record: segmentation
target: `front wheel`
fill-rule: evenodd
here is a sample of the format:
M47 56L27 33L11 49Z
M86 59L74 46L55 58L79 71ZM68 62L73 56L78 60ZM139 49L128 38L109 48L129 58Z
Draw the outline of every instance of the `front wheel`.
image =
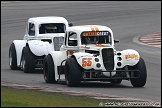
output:
M47 55L44 59L43 69L43 73L44 79L46 82L47 83L56 83L57 81L55 79L55 72L54 63L52 58L51 55Z
M66 84L70 87L72 87L79 86L81 78L81 74L83 70L82 68L78 63L75 58L69 58L66 60L65 67L65 76Z
M140 74L138 78L135 78L130 80L132 85L135 87L142 87L146 84L147 76L147 72L145 63L143 59L141 57L138 63L134 66L130 68L132 68L136 70L139 70L140 72ZM136 74L135 72L134 76L138 76L137 72Z
M26 73L34 73L35 69L35 61L36 57L30 50L28 46L27 46L23 48L21 62L22 68L25 74Z

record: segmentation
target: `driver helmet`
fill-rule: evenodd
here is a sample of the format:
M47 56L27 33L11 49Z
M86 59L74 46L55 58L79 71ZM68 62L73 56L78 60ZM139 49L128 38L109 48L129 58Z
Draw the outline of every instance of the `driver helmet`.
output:
M89 44L94 44L98 43L99 39L98 40L98 36L87 36L86 39L86 43Z
M50 24L46 26L45 29L46 33L56 33L57 27L52 25L53 24Z

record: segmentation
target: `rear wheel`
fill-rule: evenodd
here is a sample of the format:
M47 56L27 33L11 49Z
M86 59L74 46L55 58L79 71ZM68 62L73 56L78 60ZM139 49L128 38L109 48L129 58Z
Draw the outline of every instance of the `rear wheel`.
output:
M43 73L44 79L46 82L47 83L56 83L57 81L55 79L55 72L54 63L52 58L51 55L47 55L44 60L43 69Z
M135 73L134 76L138 76L139 75L139 78L137 78L131 79L131 84L135 87L142 87L146 84L147 76L147 72L145 63L143 59L141 57L139 61L135 66L131 67L132 68L140 71L140 76L138 73Z
M9 51L9 65L12 70L16 70L21 68L17 67L17 56L15 46L13 42L10 46Z
M35 69L35 61L36 57L31 51L28 46L24 47L23 49L21 61L22 68L24 72L25 73L34 73Z
M75 58L69 58L66 60L65 67L65 76L66 84L70 87L72 87L79 86L81 78L81 74L83 70L82 68L77 62Z

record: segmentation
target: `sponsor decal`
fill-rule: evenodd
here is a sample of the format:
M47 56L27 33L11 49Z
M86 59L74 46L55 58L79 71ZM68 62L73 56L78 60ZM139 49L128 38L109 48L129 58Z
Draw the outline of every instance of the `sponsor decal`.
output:
M100 44L94 44L95 46L100 47L104 47L106 45Z
M79 56L78 59L82 58L83 57L94 57L91 55L81 55L83 56Z
M85 32L84 31L83 36L104 36L109 34L109 32L107 31L87 31L89 32Z
M140 59L139 58L138 54L127 54L126 56L125 54L125 59L133 59L134 58L136 60Z
M80 48L84 48L86 47L82 45L81 47L80 45Z

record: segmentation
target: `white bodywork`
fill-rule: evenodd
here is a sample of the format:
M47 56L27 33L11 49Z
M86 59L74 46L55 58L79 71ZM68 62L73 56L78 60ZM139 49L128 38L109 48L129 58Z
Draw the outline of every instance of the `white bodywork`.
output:
M60 66L61 62L66 59L66 51L51 51L50 53L51 57L52 55L53 61L57 61L58 62L54 62L55 70L55 75L56 81L59 77L59 76L57 72L58 68L57 66ZM64 63L63 65L65 65Z
M59 76L57 70L58 70L57 67L60 66L62 61L67 59L70 57L75 57L80 66L86 70L92 69L106 71L105 67L103 63L103 58L101 54L94 56L94 54L87 53L86 50L90 50L97 51L100 53L104 48L109 48L113 49L114 53L114 65L113 69L114 71L117 69L122 68L127 65L131 66L136 65L139 61L139 59L140 57L138 52L132 49L128 49L121 51L116 51L114 47L114 41L113 34L112 30L108 27L99 25L84 25L80 26L76 26L70 27L66 30L66 32L64 43L61 48L60 51L51 51L50 54L52 56L54 64L55 72L55 80L59 79L58 76ZM89 44L83 45L81 42L81 35L83 35L82 33L86 31L91 31L98 32L98 34L104 34L104 32L99 32L102 31L108 31L111 35L111 43L109 44ZM77 36L75 39L70 39L73 40L78 40L76 46L69 46L68 43L68 39L65 39L68 38L68 33L72 31L75 32ZM110 72L103 72L103 74L104 76L108 77L110 76ZM117 73L115 72L111 72L111 76L113 76ZM74 53L68 53L68 51L72 51ZM97 64L100 64L99 68L98 66L97 68ZM98 58L98 61L95 61L96 58ZM120 57L121 59L117 58ZM66 63L62 64L65 65L65 64ZM86 65L83 64L86 63ZM122 64L120 65L117 64Z
M27 40L14 40L13 42L15 46L17 57L17 66L21 65L20 64L20 63L22 52L23 47L27 45L26 44Z
M118 54L120 51L121 55L121 56L116 55L117 57L121 57L123 59L121 61L117 60L117 62L121 62L122 65L120 67L118 66L115 68L122 68L127 65L132 66L136 65L138 62L140 58L140 56L138 52L132 49L125 49L127 50L117 51Z
M31 51L34 55L39 56L47 55L50 51L54 51L55 50L54 48L59 46L55 46L55 44L53 38L56 37L64 37L64 33L56 33L44 34L40 34L39 32L39 28L40 24L55 23L61 23L65 24L65 25L67 29L69 25L67 20L65 18L56 16L48 16L46 17L37 17L29 18L28 22L27 23L25 36L24 36L23 40L14 40L13 42L15 46L17 58L17 66L20 66L20 62L22 54L23 47L27 46L28 45ZM35 28L35 33L34 35L30 35L29 32L29 23L30 23L34 24ZM42 39L47 39L51 40L51 43L50 43L46 41L42 41Z

